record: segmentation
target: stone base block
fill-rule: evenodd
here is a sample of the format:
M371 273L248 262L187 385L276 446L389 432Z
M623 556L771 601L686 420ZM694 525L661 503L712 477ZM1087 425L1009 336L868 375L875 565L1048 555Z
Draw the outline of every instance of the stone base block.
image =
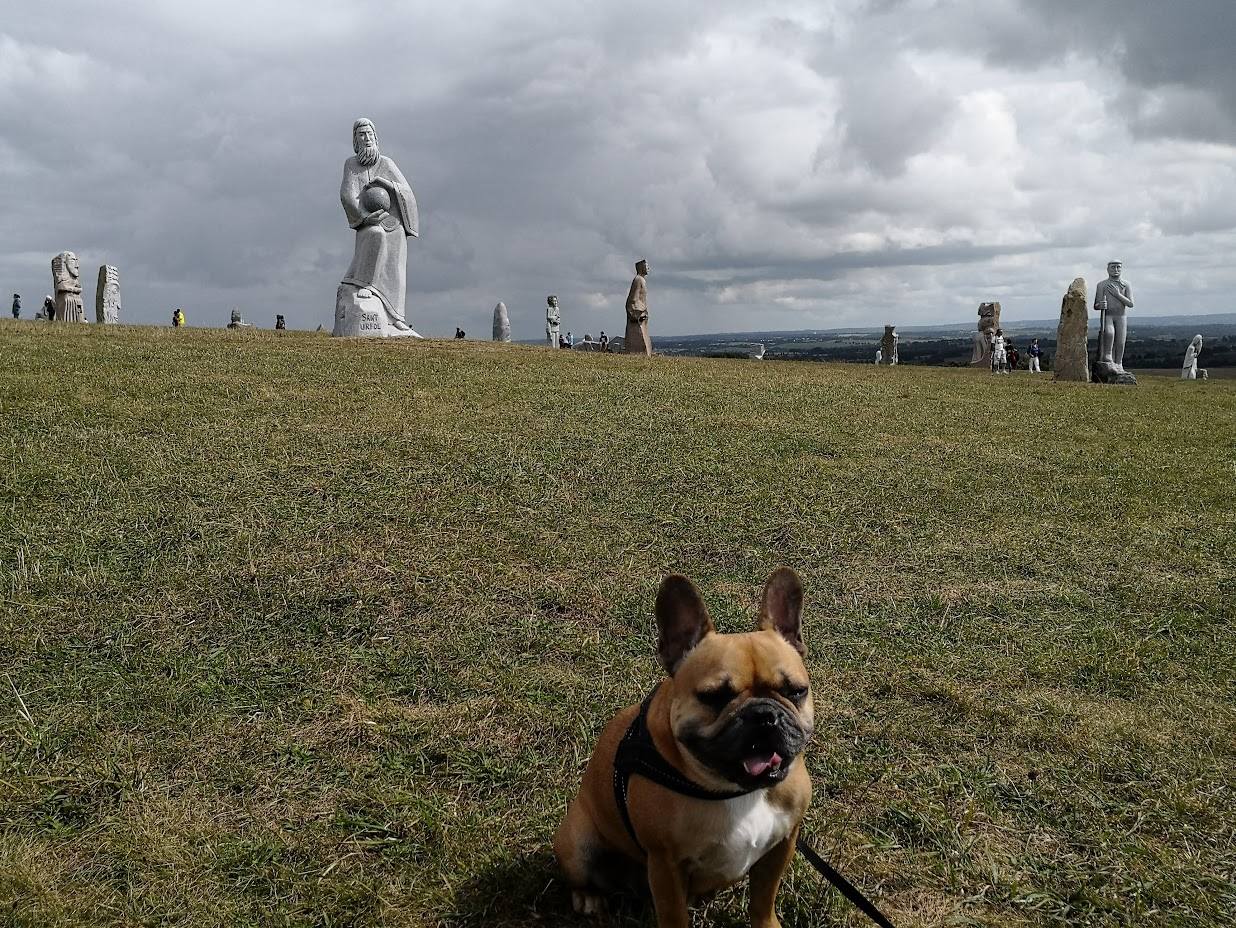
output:
M338 288L333 331L332 335L336 337L396 338L403 337L422 338L419 334L410 328L399 329L390 321L385 307L379 297L367 289L343 284Z
M1137 385L1136 379L1132 374L1113 364L1106 362L1096 362L1093 367L1092 378L1093 382L1117 385Z

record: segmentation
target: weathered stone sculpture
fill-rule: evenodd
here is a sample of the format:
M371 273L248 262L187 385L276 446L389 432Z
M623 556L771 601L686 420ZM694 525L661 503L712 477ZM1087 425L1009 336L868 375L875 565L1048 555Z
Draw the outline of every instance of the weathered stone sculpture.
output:
M86 322L82 294L82 289L79 282L79 263L75 254L65 251L53 258L51 264L55 298L55 317L56 321Z
M244 322L242 314L238 307L233 307L230 314L230 320L226 327L229 329L236 329L252 327L252 323L248 323Z
M881 341L880 356L882 360L878 362L886 366L894 366L898 364L898 336L893 325L885 325L885 332Z
M353 125L354 156L345 161L340 197L348 224L356 233L353 259L337 291L334 336L421 337L408 326L405 317L407 238L419 235L419 221L415 198L405 178L390 158L380 154L375 128L369 119L359 119Z
M1110 261L1107 266L1109 276L1096 287L1094 310L1101 312L1098 358L1095 362L1093 380L1100 382L1125 385L1137 385L1135 377L1123 369L1123 361L1127 332L1127 312L1134 304L1130 285L1121 279L1122 265L1120 261Z
M503 302L498 302L494 309L493 318L493 341L506 343L511 341L511 328L507 308Z
M118 324L121 306L118 271L116 267L105 265L99 268L96 292L96 322L107 324Z
M991 362L991 344L994 333L1001 325L1000 321L1001 307L1000 302L986 302L979 305L978 312L978 328L974 336L974 349L969 366L984 369L989 369Z
M630 354L652 355L652 347L648 329L648 315L646 279L648 275L648 262L642 259L636 263L636 275L631 284L625 306L627 320L625 334L625 352Z
M1202 335L1197 334L1187 348L1182 367L1181 379L1197 379L1198 373L1198 361L1202 348L1203 340Z
M753 350L748 352L748 359L753 360L764 360L765 352L765 344L761 343L758 343Z
M1057 344L1053 367L1055 381L1089 382L1090 378L1087 341L1088 335L1087 296L1085 279L1077 278L1070 285L1062 301L1057 333Z
M546 334L548 347L555 349L559 348L560 342L560 311L557 295L549 295L547 299L546 326Z

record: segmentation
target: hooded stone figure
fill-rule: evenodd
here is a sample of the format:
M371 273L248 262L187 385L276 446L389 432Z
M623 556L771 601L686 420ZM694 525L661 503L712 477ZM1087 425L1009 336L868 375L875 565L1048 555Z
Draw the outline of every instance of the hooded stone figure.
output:
M362 118L353 123L354 156L345 161L340 197L349 226L357 233L353 259L343 279L341 288L367 289L379 298L393 328L402 331L410 329L405 318L407 239L420 235L416 201L407 181L391 159L380 154L375 128L370 120Z

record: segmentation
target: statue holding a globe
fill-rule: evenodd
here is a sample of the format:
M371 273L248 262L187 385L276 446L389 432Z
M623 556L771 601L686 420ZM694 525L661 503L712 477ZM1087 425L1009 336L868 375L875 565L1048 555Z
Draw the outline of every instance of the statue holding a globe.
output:
M349 225L356 233L353 259L339 287L335 315L334 335L401 336L420 337L409 327L405 315L407 239L419 233L417 206L414 196L405 178L391 159L380 154L375 128L369 119L358 119L353 126L353 146L355 155L346 161L340 197Z

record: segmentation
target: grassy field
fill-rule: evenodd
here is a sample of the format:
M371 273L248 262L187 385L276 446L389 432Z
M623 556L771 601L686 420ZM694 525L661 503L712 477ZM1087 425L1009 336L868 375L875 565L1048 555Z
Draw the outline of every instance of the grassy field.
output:
M781 563L802 573L818 729L807 759L817 790L807 826L816 846L902 926L1220 926L1236 919L1235 551L1236 383L1149 378L1135 390L945 369L598 356L477 342L363 343L308 334L1 323L0 355L0 923L12 926L577 926L548 845L603 721L656 683L651 600L664 573L682 570L700 584L722 631L749 628L762 579ZM785 926L869 924L798 859L778 905ZM741 889L696 908L697 925L742 925ZM648 912L628 903L599 925L651 925Z

